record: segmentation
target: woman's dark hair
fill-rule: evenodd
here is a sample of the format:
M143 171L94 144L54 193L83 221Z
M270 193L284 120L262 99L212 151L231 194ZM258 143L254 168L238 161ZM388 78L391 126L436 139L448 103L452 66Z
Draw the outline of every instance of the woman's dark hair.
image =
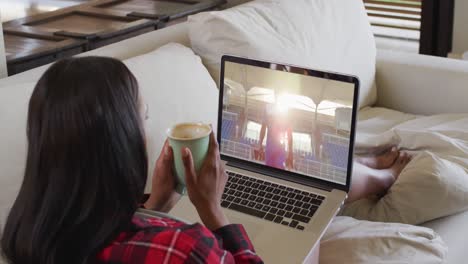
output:
M11 262L20 264L33 263L95 263L95 255L124 229L130 227L132 217L142 196L147 177L147 156L139 104L139 92L136 79L123 63L115 59L99 57L82 57L62 60L51 66L39 80L30 99L27 126L28 150L26 166L22 186L8 217L1 242L4 256Z

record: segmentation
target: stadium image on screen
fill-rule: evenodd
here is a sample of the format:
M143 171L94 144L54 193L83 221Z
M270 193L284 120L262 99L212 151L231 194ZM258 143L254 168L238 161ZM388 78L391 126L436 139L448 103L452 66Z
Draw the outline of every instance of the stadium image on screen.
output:
M225 155L262 164L279 169L287 170L341 184L346 184L354 87L353 83L344 82L318 77L311 76L309 71L294 67L272 64L267 68L235 63L227 61L225 65L224 74L223 107L221 129L221 152Z

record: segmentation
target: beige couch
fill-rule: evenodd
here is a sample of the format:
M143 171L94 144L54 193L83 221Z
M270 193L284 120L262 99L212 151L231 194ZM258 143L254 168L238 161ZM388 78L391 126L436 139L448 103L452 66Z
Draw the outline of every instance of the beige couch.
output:
M468 113L468 105L465 100L468 96L468 90L465 86L468 82L468 63L460 61L424 56L397 53L379 50L377 60L377 71L378 99L377 106L386 107L414 114L425 114L459 112ZM190 47L186 22L163 29L149 33L83 54L82 56L91 55L108 56L121 59L125 59L149 52L169 42L177 42ZM468 255L465 251L465 243L468 232L468 212L447 217L424 224L426 226L434 229L439 233L449 246L448 263L465 263ZM0 196L1 224L5 217L21 181L20 179L8 179L9 175L0 174L2 196ZM0 80L0 89L26 82L35 82L48 66L44 66L33 70ZM196 110L196 101L193 105L186 105L187 109ZM0 161L0 166L15 166L5 164ZM9 199L4 199L7 194Z

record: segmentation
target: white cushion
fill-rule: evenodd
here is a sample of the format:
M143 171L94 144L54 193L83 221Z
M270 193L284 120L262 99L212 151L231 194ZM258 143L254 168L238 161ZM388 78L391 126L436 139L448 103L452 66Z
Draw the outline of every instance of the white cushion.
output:
M179 44L168 44L158 49L143 55L123 61L129 68L138 80L142 97L149 106L149 120L145 121L149 162L149 168L151 172L166 137L165 132L167 128L175 123L185 121L200 121L213 124L216 129L218 102L218 91L214 82L198 57L188 48ZM26 125L28 102L35 84L30 82L16 85L0 86L0 122L2 126L0 134L0 187L0 225L1 227L17 194L23 178L27 146L26 137ZM150 184L148 184L146 192L150 190ZM148 177L149 182L152 177Z
M218 100L218 91L215 83L202 63L200 58L190 49L180 44L171 43L164 46L152 52L125 60L124 62L137 78L143 98L149 107L149 118L146 122L147 145L151 172L165 140L167 128L179 122L195 121L210 123L216 130L217 124Z
M330 226L321 241L320 248L320 264L326 264L345 263L350 264L373 263L397 263L430 264L444 263L447 255L448 249L446 245L439 236L431 229L409 225L393 223L384 223L361 221L348 217L337 217Z
M13 203L17 195L22 182L25 164L27 145L26 132L27 114L30 95L34 89L35 83L28 82L24 83L20 83L6 87L4 86L0 87L0 122L1 126L0 139L0 184L1 188L0 193L0 227L3 225L9 210Z
M375 43L362 0L297 0L293 2L286 0L258 0L226 10L202 13L189 17L189 34L193 50L202 57L213 78L219 81L220 58L224 54L228 54L265 60L287 63L307 67L357 75L361 81L360 107L373 104L376 100L376 90L374 82L375 72L376 50Z

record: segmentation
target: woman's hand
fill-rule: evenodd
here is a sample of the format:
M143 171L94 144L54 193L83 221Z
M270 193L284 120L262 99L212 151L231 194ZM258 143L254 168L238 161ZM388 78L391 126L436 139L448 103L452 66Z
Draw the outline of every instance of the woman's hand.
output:
M228 220L224 213L220 204L225 185L228 177L221 161L217 142L213 132L210 134L210 144L207 156L198 174L195 171L192 155L188 148L183 149L182 153L182 157L185 169L187 191L190 199L196 208L201 219L207 228L211 230L215 230L229 224Z
M174 161L172 148L169 145L167 139L160 154L156 164L153 175L152 182L152 189L151 194L148 200L144 203L145 208L166 213L170 211L180 198L179 194L175 192L176 184L176 180L174 175L173 166Z

